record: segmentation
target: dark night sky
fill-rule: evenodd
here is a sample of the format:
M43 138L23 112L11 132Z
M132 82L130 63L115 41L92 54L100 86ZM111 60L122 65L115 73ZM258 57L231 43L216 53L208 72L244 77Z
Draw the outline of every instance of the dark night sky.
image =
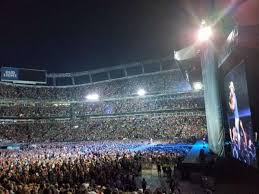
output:
M173 50L179 48L179 38L183 27L186 22L186 17L179 0L120 0L116 1L108 0L75 1L55 0L19 0L15 1L5 0L0 0L0 64L7 64L18 67L37 68L45 69L51 72L72 72L93 69L137 61L152 58L156 58L166 56L173 52Z

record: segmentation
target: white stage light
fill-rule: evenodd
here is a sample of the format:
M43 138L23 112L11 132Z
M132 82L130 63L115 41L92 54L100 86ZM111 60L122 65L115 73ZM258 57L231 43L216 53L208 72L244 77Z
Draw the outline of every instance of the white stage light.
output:
M193 85L194 90L201 90L203 87L202 83L200 82L194 82Z
M139 89L137 92L138 95L141 96L145 96L146 92L144 89Z
M99 99L99 95L97 94L90 94L86 96L86 99L90 101L98 101Z
M201 26L201 27L198 32L198 39L200 42L204 42L210 40L213 35L212 28L209 26Z

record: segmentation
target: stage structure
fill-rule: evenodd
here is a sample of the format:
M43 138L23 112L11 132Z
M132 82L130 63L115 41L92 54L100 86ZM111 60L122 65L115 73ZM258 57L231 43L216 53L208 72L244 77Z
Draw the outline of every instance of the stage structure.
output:
M208 25L205 20L201 21L201 27L200 32L201 34L197 37L199 40L191 46L190 46L179 51L175 52L175 59L179 61L189 59L195 57L199 52L201 63L202 72L202 76L204 91L204 96L206 116L207 128L209 149L213 152L220 156L224 156L224 131L222 121L222 113L220 95L219 91L218 74L218 69L213 42L210 38L212 34L212 26ZM214 0L208 0L207 3L206 9L203 13L214 14ZM205 18L211 18L211 15L206 15Z
M202 14L199 14L199 10L194 11L201 20L205 18L210 20L212 27L216 28L217 38L213 41L213 46L209 40L204 46L194 44L175 53L175 59L179 61L184 61L192 58L200 54L204 91L209 147L212 151L221 156L224 154L224 142L225 138L223 134L230 132L229 124L232 126L234 123L229 123L233 118L237 121L242 120L242 122L235 122L235 127L230 129L242 134L237 138L239 143L237 147L240 151L244 147L248 146L250 155L254 153L254 148L253 143L258 143L258 128L259 124L258 120L259 110L258 104L259 100L258 93L258 63L257 65L259 50L259 30L259 1L249 0L199 0ZM236 91L237 95L238 103L235 109L235 118L232 111L228 111L228 118L226 113L230 105L225 101L229 101L231 95L229 93L230 87L232 87L232 93ZM243 156L236 156L236 158L253 165L254 161ZM233 78L232 84L226 82ZM228 126L226 126L226 117L228 119ZM236 88L231 85L235 84ZM255 130L257 134L253 134ZM225 96L224 101L222 96ZM241 108L238 111L237 107ZM243 129L243 132L238 129Z
M204 95L206 112L206 116L208 135L209 148L220 156L224 156L224 131L222 123L222 113L219 90L218 76L218 72L217 63L215 57L214 48L211 42L208 42L206 47L201 54L201 60L202 74L204 89Z
M217 62L215 58L214 48L211 41L207 41L202 43L202 47L198 46L192 46L183 49L179 51L175 52L175 59L179 61L183 61L191 58L196 57L198 49L203 49L200 52L200 56L202 72L202 78L203 82L204 94L205 105L207 126L208 137L209 149L215 153L220 156L224 156L224 132L222 122L221 106L218 82L218 66Z
M259 154L257 146L258 144L258 135L259 123L258 119L259 113L259 98L258 94L259 86L259 69L258 65L259 47L259 24L244 26L238 26L230 33L224 46L219 55L218 65L220 78L221 82L220 85L223 90L221 97L222 99L224 118L224 124L226 131L226 141L231 143L229 149L229 155L237 159L255 167L258 167L258 158ZM233 85L237 104L237 117L233 116L233 112L231 111L229 94L231 85ZM241 130L237 131L240 135L240 142L235 141L233 138L233 127L237 128L235 122L238 119L242 124ZM247 149L249 154L245 154ZM240 149L238 144L241 144Z

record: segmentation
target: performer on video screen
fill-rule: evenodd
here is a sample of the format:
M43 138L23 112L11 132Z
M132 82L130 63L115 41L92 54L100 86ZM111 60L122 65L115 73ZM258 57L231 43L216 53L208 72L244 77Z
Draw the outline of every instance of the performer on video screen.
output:
M232 150L231 148L233 157L238 159L239 157L238 150L239 150L237 146L238 146L238 135L237 131L235 127L231 128L233 129L229 129L230 136L232 144L231 143Z
M235 121L235 129L237 132L237 139L239 150L240 148L240 136L239 123L240 125L239 120L239 115L237 103L237 99L236 97L234 83L231 81L229 85L229 91L230 89L229 98L229 107L232 112L233 112Z

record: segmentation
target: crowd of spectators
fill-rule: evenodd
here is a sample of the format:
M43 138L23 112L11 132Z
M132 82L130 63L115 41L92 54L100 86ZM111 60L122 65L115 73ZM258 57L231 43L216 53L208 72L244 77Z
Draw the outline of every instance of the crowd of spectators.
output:
M118 194L124 191L143 193L137 186L136 179L141 173L142 163L147 161L160 164L176 162L188 152L191 146L174 148L174 150L154 150L154 146L146 146L154 141L177 143L188 143L206 137L206 124L205 120L203 94L190 91L190 85L185 81L179 69L169 71L95 83L91 83L79 86L61 87L27 86L0 83L0 144L4 142L18 143L23 148L17 151L0 150L0 193L16 194L62 194L111 193ZM100 100L95 102L86 101L85 96L93 93L100 95ZM145 89L148 95L139 98L136 93L139 88ZM139 148L146 147L146 151ZM161 194L161 190L155 192Z
M0 139L15 142L47 142L74 141L97 140L135 139L160 139L186 141L192 139L192 137L200 139L204 137L206 129L204 116L187 116L181 115L159 114L153 115L145 114L143 115L124 116L116 117L106 117L86 118L67 120L34 120L33 122L13 123L4 122L0 126Z
M126 113L133 113L159 111L176 111L184 109L204 109L204 101L203 97L191 98L177 99L173 96L167 95L169 96L157 97L133 98L120 100L108 101L99 102L93 103L78 103L74 109L76 116L95 115L106 115Z
M65 87L61 87L27 86L21 86L10 84L0 83L0 94L1 98L17 99L50 100L72 100L70 101L79 100L85 100L86 95L93 93L96 93L103 97L107 98L112 97L119 97L136 95L138 89L141 88L145 89L149 93L155 94L159 93L176 92L190 90L189 84L184 80L180 70L172 70L174 71L162 72L151 75L142 75L131 78L126 78L103 82L92 83L79 86Z
M204 137L205 125L204 115L197 113L204 112L204 104L202 92L193 92L188 89L187 84L178 70L162 72L146 75L141 75L130 78L126 78L96 83L80 86L66 87L62 88L58 87L22 86L0 83L0 95L2 99L0 107L0 139L3 141L20 142L48 142L98 140L135 139L156 139L187 140L192 137L199 138ZM97 92L102 98L98 101L94 102L90 102L85 99L86 93ZM148 95L143 97L135 96L137 88L144 88ZM176 90L178 93L173 92L177 87L181 87Z
M71 111L70 106L65 106L49 104L29 104L18 103L14 104L5 104L1 106L0 107L0 117L3 118L50 118L55 117L53 118L63 117L67 117L67 118L71 117Z
M178 95L162 95L164 96L139 97L129 98L125 98L110 100L94 102L88 102L82 101L82 102L62 104L54 103L28 103L22 102L10 103L4 104L0 106L0 117L5 118L53 118L57 118L64 117L69 118L75 116L99 115L128 114L144 112L172 111L176 111L186 109L204 109L204 103L203 96L192 96L184 98ZM181 94L184 96L186 94Z
M129 150L144 144L139 142L133 143L132 141L128 143L131 147L124 146L128 144L113 142L107 142L93 142L81 143L77 144L65 143L40 144L28 146L19 151L1 151L0 166L0 193L17 194L43 194L48 193L59 194L84 194L105 193L103 194L130 192L133 193L151 193L151 190L144 190L136 185L136 179L141 173L143 162L159 163L161 165L176 162L187 153L176 149L167 152L151 150L148 151L144 150L136 152ZM153 193L166 193L162 189L158 189Z

